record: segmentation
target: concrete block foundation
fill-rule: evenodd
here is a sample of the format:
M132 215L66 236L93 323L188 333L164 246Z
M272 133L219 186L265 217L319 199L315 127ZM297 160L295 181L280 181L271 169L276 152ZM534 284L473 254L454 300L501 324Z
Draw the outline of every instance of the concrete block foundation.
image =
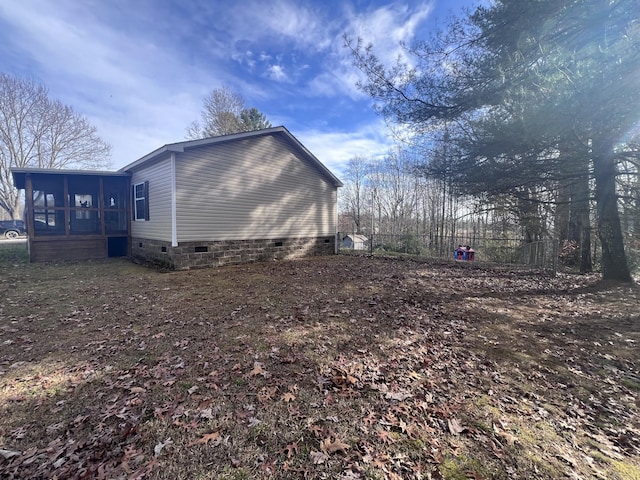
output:
M204 268L264 261L289 259L321 255L332 255L335 251L336 236L270 239L184 242L173 248L170 242L138 238L131 238L131 256L138 260L165 268L176 270L187 270L193 268Z

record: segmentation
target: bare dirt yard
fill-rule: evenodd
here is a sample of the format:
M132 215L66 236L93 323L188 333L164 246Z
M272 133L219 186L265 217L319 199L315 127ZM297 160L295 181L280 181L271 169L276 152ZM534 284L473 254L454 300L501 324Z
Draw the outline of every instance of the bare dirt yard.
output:
M181 272L161 272L124 261L34 265L7 256L2 260L0 282L0 478L215 479L640 479L640 292L637 286L601 285L595 276L562 275L555 277L476 264L442 263L348 256L339 256Z

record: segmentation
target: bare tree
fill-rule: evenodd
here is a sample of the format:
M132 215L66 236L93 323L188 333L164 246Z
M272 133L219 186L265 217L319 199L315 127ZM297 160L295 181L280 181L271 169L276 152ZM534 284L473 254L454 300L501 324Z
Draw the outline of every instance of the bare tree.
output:
M375 191L375 207L378 226L386 233L396 235L410 233L414 224L416 205L415 195L416 189L416 178L414 171L415 162L404 149L392 150L382 160L372 163L369 172L369 179L371 186Z
M110 165L111 147L98 136L96 127L90 125L87 119L59 101L50 99L46 87L33 81L6 74L0 74L0 207L7 212L12 219L18 215L21 201L18 191L14 187L11 172L11 168L106 168Z
M345 184L342 193L343 203L345 211L344 213L350 217L353 222L355 233L359 234L362 233L362 222L363 210L366 203L366 183L367 177L370 167L369 161L365 158L361 156L357 156L350 158L344 173Z
M243 97L226 86L213 90L204 98L200 121L196 120L187 127L186 137L190 139L197 139L230 134L267 128L271 125L264 115L255 108L247 108Z

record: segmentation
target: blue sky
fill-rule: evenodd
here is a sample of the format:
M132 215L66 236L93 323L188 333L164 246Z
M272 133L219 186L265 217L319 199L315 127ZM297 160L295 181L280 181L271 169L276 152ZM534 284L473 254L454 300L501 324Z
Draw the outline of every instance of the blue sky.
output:
M459 13L462 7L474 4L472 0L436 0L424 2L337 0L184 0L1 0L0 5L0 69L5 73L34 79L48 87L51 95L87 117L113 149L112 166L117 169L166 144L184 140L187 125L199 117L203 99L211 90L225 85L243 96L248 106L260 109L274 126L283 125L338 176L348 159L356 155L375 157L384 155L392 144L383 120L372 111L371 101L355 87L360 74L351 64L349 53L343 46L343 33L374 44L377 56L390 63L402 52L398 44L424 38L438 25L443 26L451 13Z

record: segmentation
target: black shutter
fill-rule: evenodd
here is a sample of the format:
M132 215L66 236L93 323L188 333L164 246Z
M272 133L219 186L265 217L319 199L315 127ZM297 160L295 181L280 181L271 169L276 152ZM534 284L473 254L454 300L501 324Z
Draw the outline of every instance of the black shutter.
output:
M135 189L135 185L132 185L131 196L132 216L131 214L132 220L133 221L137 220L136 219L136 204Z
M144 184L145 192L145 209L144 216L145 220L149 220L150 219L149 212L149 182L145 180Z

